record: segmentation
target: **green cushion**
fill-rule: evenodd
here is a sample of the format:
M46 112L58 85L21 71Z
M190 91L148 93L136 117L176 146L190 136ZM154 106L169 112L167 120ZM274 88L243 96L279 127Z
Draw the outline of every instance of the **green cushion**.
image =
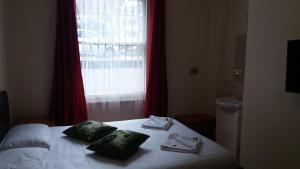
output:
M63 131L64 134L70 137L82 140L89 142L91 142L95 141L112 132L118 128L112 126L106 125L100 122L89 120L91 121L86 121L79 124L73 126Z
M121 160L128 158L131 155L138 150L139 146L146 141L149 137L149 136L144 134L132 131L126 130L117 130L99 140L87 147L87 149L94 151L98 154L108 157L109 157Z

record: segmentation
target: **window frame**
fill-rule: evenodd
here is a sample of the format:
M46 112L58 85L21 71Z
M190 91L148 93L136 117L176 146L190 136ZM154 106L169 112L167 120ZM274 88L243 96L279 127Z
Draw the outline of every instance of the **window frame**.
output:
M147 22L148 24L147 17L147 0L140 0L138 1L142 1L144 5L143 6L144 25L144 41L142 42L117 42L113 43L109 42L96 42L92 45L106 45L123 46L127 47L132 46L143 46L144 56L143 54L144 70L144 86L142 91L123 92L118 94L118 95L106 93L100 93L102 94L97 93L93 94L89 93L85 93L86 98L88 102L94 102L121 101L142 100L144 100L144 98L146 94L146 86L147 78L146 80L147 73L146 69L147 65L147 55L146 57L147 51ZM78 39L79 47L80 45L84 45L87 43L94 43L92 42L85 42ZM80 53L80 64L82 65L83 59L84 61L81 51ZM79 30L77 27L77 31ZM83 69L82 67L80 68Z

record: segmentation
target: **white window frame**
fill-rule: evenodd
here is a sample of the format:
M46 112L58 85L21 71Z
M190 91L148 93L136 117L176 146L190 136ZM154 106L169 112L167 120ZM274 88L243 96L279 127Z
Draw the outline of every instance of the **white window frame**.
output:
M119 92L117 101L122 101L139 100L143 100L146 93L146 74L147 56L146 58L147 46L147 0L139 0L144 3L143 8L144 6L144 19L145 37L145 41L143 42L129 43L131 42L125 43L121 43L123 42L117 43L112 43L106 42L108 43L102 42L96 42L96 45L105 45L112 46L110 45L123 46L143 46L144 48L144 57L143 59L145 64L144 71L145 73L144 78L145 76L144 82L145 86L143 91L139 91L127 92L120 93ZM93 94L86 93L86 97L87 101L92 102L114 101L116 101L116 99L113 95L109 93ZM95 46L95 42L86 42L79 39L78 41L80 46L84 44L92 43L90 44ZM85 57L80 56L81 65L85 60Z

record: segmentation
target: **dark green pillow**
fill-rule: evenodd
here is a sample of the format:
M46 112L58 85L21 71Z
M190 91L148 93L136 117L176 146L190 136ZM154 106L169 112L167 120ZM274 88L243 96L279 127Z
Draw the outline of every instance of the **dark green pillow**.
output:
M112 126L106 125L100 122L89 120L91 121L86 121L79 124L73 126L63 131L64 134L70 137L82 140L89 142L91 142L95 141L112 132L118 128Z
M108 157L109 157L121 160L128 158L131 155L138 150L139 146L146 141L149 137L149 136L144 134L132 131L126 130L117 130L99 140L87 147L87 149L94 151L98 154Z

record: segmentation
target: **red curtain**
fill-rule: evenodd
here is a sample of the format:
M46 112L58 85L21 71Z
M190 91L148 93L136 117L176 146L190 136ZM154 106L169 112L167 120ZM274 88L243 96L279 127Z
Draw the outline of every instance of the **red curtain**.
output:
M79 47L78 42L77 33L76 10L76 0L57 0L57 21L56 40L55 59L55 63L53 83L51 103L50 110L50 114L54 119L57 125L69 125L81 122L87 120L87 107L85 98L81 71Z
M167 86L166 63L165 40L165 0L148 0L148 11L147 20L148 24L147 35L147 84L145 105L144 116L147 117L151 115L163 116L167 116L167 107L168 97Z

